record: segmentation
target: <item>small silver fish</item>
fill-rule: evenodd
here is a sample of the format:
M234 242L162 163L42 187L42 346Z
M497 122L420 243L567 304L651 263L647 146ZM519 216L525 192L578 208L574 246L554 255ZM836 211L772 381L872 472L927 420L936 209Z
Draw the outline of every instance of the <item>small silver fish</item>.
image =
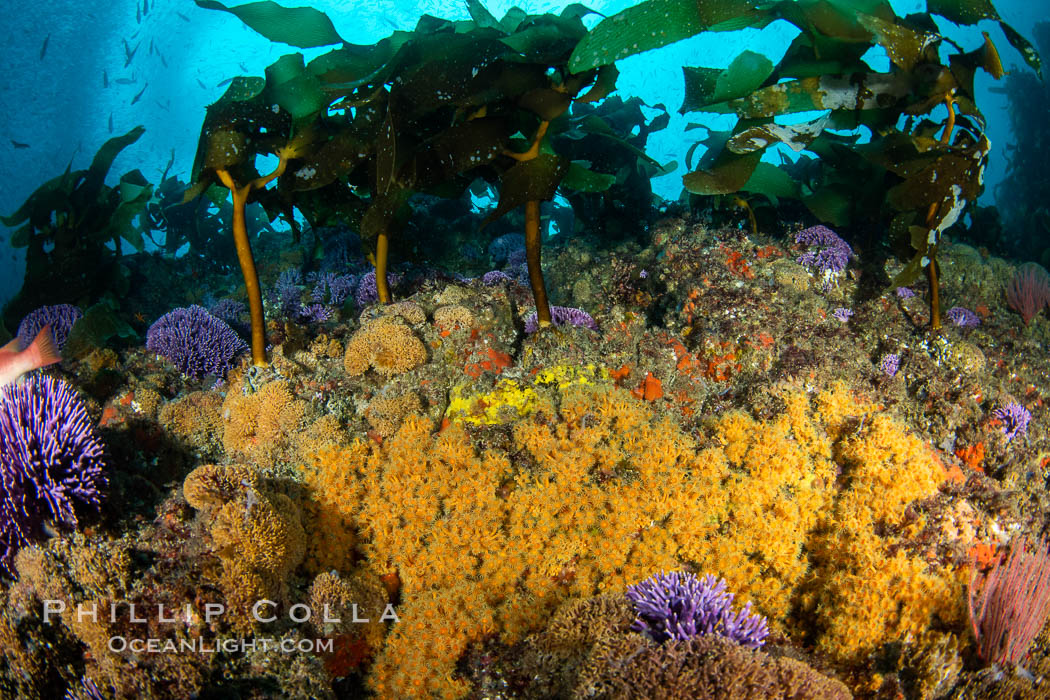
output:
M124 66L125 68L129 66L135 55L140 45L140 43L136 45L134 49L131 49L128 41L124 39L124 44L126 59Z
M134 97L130 104L134 105L136 103L140 100L146 90L148 86L148 81L143 87L141 91L136 95Z
M40 52L39 59L42 60L44 59L47 49L50 37L50 32L45 38L42 45Z

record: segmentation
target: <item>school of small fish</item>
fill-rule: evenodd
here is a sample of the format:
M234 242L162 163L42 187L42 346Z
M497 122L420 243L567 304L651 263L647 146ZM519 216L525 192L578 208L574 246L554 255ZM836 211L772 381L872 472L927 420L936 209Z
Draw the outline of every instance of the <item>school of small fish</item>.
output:
M144 39L132 44L139 34L138 29L128 38L122 38L124 59L123 68L130 68ZM111 78L107 69L102 69L102 87L107 90L111 85L124 86L137 85L138 81L134 70L130 77L119 77ZM143 0L140 6L136 1L136 23L141 25L143 21L156 6L157 0L151 5L150 0ZM164 69L168 67L167 61L153 37L148 42L148 56L156 55ZM45 61L52 33L48 33L43 40L39 54L39 61ZM130 100L130 106L138 103L143 97L148 87L147 81ZM31 149L31 144L13 139L8 139L14 149ZM171 99L165 101L153 100L159 109L170 112ZM114 115L111 111L108 118L107 128L109 133L114 132ZM179 11L173 13L180 19L186 22L192 22L190 17ZM244 73L250 73L249 69L243 62L238 65ZM210 89L203 81L197 78L198 85L205 90ZM219 83L216 87L223 87L231 82L232 78Z

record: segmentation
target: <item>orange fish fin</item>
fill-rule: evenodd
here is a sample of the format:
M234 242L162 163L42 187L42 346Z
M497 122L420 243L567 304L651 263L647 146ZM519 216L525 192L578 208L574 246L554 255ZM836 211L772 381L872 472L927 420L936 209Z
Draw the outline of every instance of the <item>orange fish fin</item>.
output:
M29 355L34 370L54 363L60 362L62 358L55 346L50 327L50 323L42 328L26 351Z
M0 353L12 353L19 352L19 339L16 337L1 347L0 348Z

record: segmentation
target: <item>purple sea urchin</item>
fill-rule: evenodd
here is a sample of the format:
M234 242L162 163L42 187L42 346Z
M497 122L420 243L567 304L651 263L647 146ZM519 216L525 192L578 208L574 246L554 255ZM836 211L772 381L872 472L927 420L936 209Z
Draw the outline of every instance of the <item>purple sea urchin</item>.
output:
M900 365L900 354L891 353L883 356L879 364L880 370L888 377L894 377L898 370Z
M355 291L357 280L352 274L338 275L333 272L311 274L308 278L315 285L311 293L312 302L338 306L342 305L347 298Z
M736 613L731 608L734 594L726 591L726 580L709 575L699 578L690 572L657 573L639 584L628 587L627 596L634 604L637 617L631 629L647 634L658 642L674 639L683 640L699 634L718 634L750 648L756 649L762 646L768 634L768 624L763 616L751 613L750 601Z
M177 308L157 319L148 330L146 346L149 350L168 358L182 373L198 379L207 374L212 374L222 377L231 368L233 360L240 354L248 349L247 345L226 322L208 313L203 307L195 305L189 307Z
M70 385L60 379L40 375L4 388L0 394L0 567L11 573L13 555L27 543L42 536L44 522L51 521L71 527L78 526L77 509L98 510L106 485L104 448L83 405Z
M501 283L510 281L513 279L504 272L499 270L494 270L485 273L482 277L482 283L487 286L494 286Z
M73 326L83 316L83 312L77 307L67 304L43 306L36 309L23 318L17 330L17 336L19 340L19 347L22 351L29 346L42 328L49 324L56 347L61 350L64 345Z
M247 306L241 302L230 298L226 298L218 301L207 308L208 312L214 316L228 323L233 323L238 322L241 316L247 312Z
M970 310L963 307L953 307L945 313L945 317L959 327L974 327L980 325L981 321L977 314Z
M822 225L816 225L803 230L796 234L795 241L816 248L800 255L797 260L801 264L815 269L825 274L842 272L853 255L852 247L833 231Z
M554 325L565 325L582 326L593 330L597 330L597 325L593 318L586 312L580 309L570 307L550 306L551 318ZM531 334L538 330L537 314L533 312L525 318L525 332Z

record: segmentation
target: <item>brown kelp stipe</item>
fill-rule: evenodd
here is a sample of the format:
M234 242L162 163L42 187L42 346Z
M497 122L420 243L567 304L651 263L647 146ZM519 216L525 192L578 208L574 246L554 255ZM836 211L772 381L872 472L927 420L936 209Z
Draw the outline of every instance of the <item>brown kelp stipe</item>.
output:
M540 201L530 200L525 203L525 223L526 257L531 289L533 294L537 312L537 323L540 328L552 325L551 314L541 267ZM539 153L540 145L549 125L549 121L541 121L532 144L528 150L522 153L504 151L505 155L522 162L534 159Z
M216 173L222 183L231 191L233 198L233 213L232 226L235 244L246 287L251 319L252 353L253 365L265 367L268 363L266 358L265 323L260 286L247 232L245 213L248 198L253 190L264 188L269 182L283 174L290 154L285 148L278 153L280 160L274 171L268 175L257 178L242 186L237 185L228 171L224 169L217 169Z
M936 259L931 256L926 268L927 277L930 289L929 301L931 313L930 329L935 332L941 328L941 319L939 297L938 274ZM945 94L944 103L948 111L948 118L941 136L939 140L941 144L949 144L956 120L953 91ZM928 229L932 228L940 205L936 202L931 204L926 217L926 225Z
M375 267L377 293L379 301L383 304L391 304L392 302L387 273L389 241L388 233L378 233L376 244L376 250L373 262Z
M929 303L931 312L931 316L930 329L935 332L941 328L941 317L940 310L937 265L937 261L932 258L926 268L930 291Z
M525 203L525 230L527 267L532 291L537 310L537 320L539 328L551 325L551 314L541 267L540 206L540 202L536 200L531 200Z
M733 204L739 208L744 209L747 213L751 230L753 236L757 236L757 221L752 208L746 199L739 196L733 197Z

